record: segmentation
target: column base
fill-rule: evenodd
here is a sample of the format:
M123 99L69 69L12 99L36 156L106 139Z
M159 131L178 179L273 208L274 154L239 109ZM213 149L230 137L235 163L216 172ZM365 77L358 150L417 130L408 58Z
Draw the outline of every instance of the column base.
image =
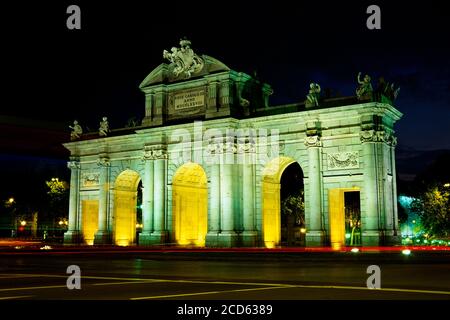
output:
M158 245L166 243L166 242L168 238L168 233L165 231L161 232L141 232L139 235L139 246L147 246Z
M77 244L81 243L82 237L81 238L81 233L77 230L69 230L64 233L64 245Z
M383 244L387 246L401 245L402 238L400 232L400 231L395 232L394 230L388 230L390 231L385 231L384 234Z
M146 232L144 231L139 234L138 245L141 246L147 246L151 245L151 240L150 242L151 236L151 232Z
M256 247L257 245L257 239L258 233L255 231L244 231L241 235L241 240L242 246L247 247Z
M364 246L379 246L381 242L381 235L380 231L376 230L370 230L366 231L363 231L361 237L363 247Z
M326 242L326 239L325 232L321 230L317 230L319 231L307 231L305 239L306 245L306 246L311 247L318 247L325 246Z
M205 246L208 247L217 247L219 246L219 242L218 238L219 236L219 232L213 231L215 232L209 232L206 234L205 241Z
M166 243L168 239L168 232L166 231L156 231L152 232L144 232L140 233L139 238L139 245L141 246L145 246L162 245Z
M144 126L156 126L164 124L161 116L156 116L152 118L150 117L144 117L144 118L141 123L143 127Z
M95 235L94 241L94 245L103 245L112 244L112 240L111 233L108 231L97 231Z
M239 238L238 234L234 231L224 231L218 234L218 246L221 247L235 247L237 246L239 242Z

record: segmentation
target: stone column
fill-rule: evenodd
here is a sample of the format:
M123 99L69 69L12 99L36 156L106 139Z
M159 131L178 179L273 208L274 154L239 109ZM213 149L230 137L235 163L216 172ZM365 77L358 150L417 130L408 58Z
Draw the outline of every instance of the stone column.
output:
M324 243L324 232L322 224L322 218L321 179L320 156L321 141L319 135L313 135L305 137L305 144L308 150L308 164L309 168L308 177L309 193L308 197L309 207L309 215L305 215L310 218L306 220L307 225L306 242L306 246L322 246Z
M152 92L147 92L145 96L145 116L142 122L143 125L151 125L153 116L154 100L154 93Z
M363 181L364 179L363 188L363 195L361 200L364 202L365 211L361 218L362 240L362 244L365 246L378 246L380 241L379 220L378 187L377 182L376 153L376 143L378 140L378 136L376 130L365 130L361 132L361 138L363 154Z
M242 235L242 242L245 247L255 247L257 240L257 233L255 229L255 183L254 179L256 158L255 153L255 148L252 142L245 141L242 148L238 148L243 154L243 170L242 174L243 210L242 209L243 217L244 231Z
M231 81L229 80L222 80L220 83L220 93L219 98L220 102L220 106L217 112L216 116L229 116L231 113L231 107L233 104L233 92L231 86Z
M163 86L155 88L154 102L152 110L152 125L161 125L163 122L163 113L166 106L166 95L164 87L161 87Z
M152 151L148 148L146 148L143 155L142 160L144 163L144 174L142 183L143 187L142 198L142 211L143 229L139 236L139 245L147 245L151 244L151 234L153 231L153 207L154 187L153 183L154 179L154 167Z
M70 189L69 210L69 220L68 231L64 233L64 244L74 244L80 242L81 239L80 234L80 229L77 223L79 216L79 193L80 189L79 185L80 177L80 163L74 159L68 162L68 168L71 169Z
M217 105L217 92L218 82L216 81L210 81L208 85L208 101L206 113L205 115L206 119L214 117L216 116L218 106Z
M225 142L222 147L223 157L220 166L221 177L220 181L221 201L221 231L219 235L219 245L225 247L232 247L236 245L237 241L237 236L235 229L233 189L233 181L234 175L233 173L235 165L235 156L236 148L234 144L234 136Z
M390 147L390 154L392 178L392 202L393 207L392 209L393 229L388 236L387 243L393 245L397 244L401 244L401 232L399 228L398 219L398 213L397 194L396 171L395 148L397 144L397 138L391 134L389 143Z
M209 210L208 225L208 232L206 236L206 247L214 247L218 246L218 235L220 231L220 199L221 195L220 184L220 163L219 154L215 151L217 151L217 144L213 143L211 146L210 157L210 172L211 172L209 188L209 197L210 201L208 206Z
M110 163L108 158L104 156L99 158L98 163L97 163L100 169L98 199L99 203L98 222L98 230L95 235L94 243L95 245L102 244L110 244L112 240L111 237L111 233L108 227L108 204L110 181L109 182Z
M151 235L151 241L156 244L161 244L165 243L168 236L168 234L165 223L166 219L165 211L166 207L165 205L166 183L166 170L167 154L166 150L161 148L153 150L154 164L154 178L153 182L154 186L153 199L154 207L153 212L154 216L153 227L153 231Z

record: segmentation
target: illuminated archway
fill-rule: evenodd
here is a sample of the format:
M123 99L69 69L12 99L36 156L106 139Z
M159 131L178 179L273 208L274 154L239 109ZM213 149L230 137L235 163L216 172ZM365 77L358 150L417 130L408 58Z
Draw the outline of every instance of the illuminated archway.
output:
M202 167L195 163L188 163L181 166L176 172L172 180L173 184L172 194L173 208L173 229L175 241L178 245L187 245L204 246L207 229L207 180L206 175Z
M360 206L360 190L356 186L351 188L336 188L328 190L329 198L329 222L330 242L333 249L340 249L347 244L350 245L361 245L361 240L360 229L361 225ZM352 195L351 200L346 197L351 195ZM356 232L359 234L355 235L355 230L360 230Z
M84 242L89 245L93 245L94 243L95 234L98 229L98 200L82 200L81 204L82 208L82 231Z
M135 243L136 237L137 196L140 179L139 175L137 172L130 170L124 170L116 179L114 187L114 219L113 230L114 242L116 245L125 246Z
M264 245L268 248L272 248L280 245L281 237L281 210L280 212L281 205L280 192L281 186L280 181L283 173L287 167L296 162L295 160L289 157L281 156L270 161L265 167L262 173L262 204L263 226L263 233Z

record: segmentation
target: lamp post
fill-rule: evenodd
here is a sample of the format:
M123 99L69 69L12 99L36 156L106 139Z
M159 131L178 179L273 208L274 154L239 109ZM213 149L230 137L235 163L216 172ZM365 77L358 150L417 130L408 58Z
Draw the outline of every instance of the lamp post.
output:
M15 237L16 236L17 226L17 220L15 216L16 207L14 206L16 202L14 198L13 197L9 197L4 203L6 208L8 208L11 215L11 225L13 229L11 229L11 237Z

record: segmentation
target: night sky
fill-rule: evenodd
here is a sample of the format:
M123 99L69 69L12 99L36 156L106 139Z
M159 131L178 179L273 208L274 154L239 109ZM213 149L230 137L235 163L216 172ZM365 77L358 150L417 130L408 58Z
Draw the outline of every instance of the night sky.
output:
M450 11L446 9L444 1L391 1L387 3L376 1L206 1L94 1L73 1L33 1L2 5L0 23L2 38L2 74L1 115L11 115L40 120L52 120L68 127L75 118L84 126L96 131L100 118L104 115L109 116L111 128L123 127L132 116L142 119L144 111L144 97L137 86L163 60L162 51L178 45L180 38L186 36L191 40L194 51L217 58L234 70L251 73L256 70L261 79L273 86L274 94L271 98L271 105L303 101L309 84L313 81L342 95L354 95L358 71L371 74L374 87L379 76L402 87L395 106L405 115L396 127L400 147L419 149L450 149ZM66 25L66 9L72 3L81 7L81 30L67 30ZM367 6L375 3L381 7L381 30L366 29Z

